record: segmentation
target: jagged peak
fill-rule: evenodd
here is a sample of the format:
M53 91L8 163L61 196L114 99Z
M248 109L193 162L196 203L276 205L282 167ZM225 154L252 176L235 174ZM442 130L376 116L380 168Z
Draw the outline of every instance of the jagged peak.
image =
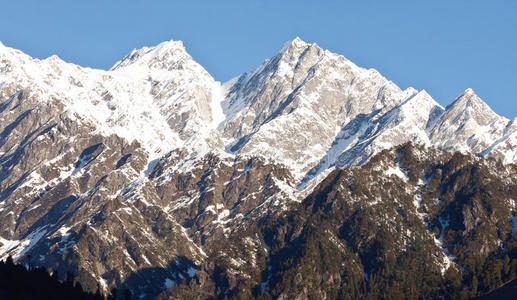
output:
M439 106L441 107L428 92L424 89L417 93L412 97L411 97L409 101L419 102L420 103L428 103L434 106Z
M173 40L169 40L161 43L153 47L147 47L147 48L152 50L153 51L157 54L158 54L164 51L174 50L177 51L181 51L186 52L186 50L182 41L178 40L178 41Z
M460 96L465 95L475 95L475 93L473 89L472 88L468 88L462 92Z
M172 60L173 61L179 58L190 57L186 50L182 41L169 40L161 43L155 46L145 46L139 49L134 49L127 55L119 61L115 63L113 67L109 70L114 70L138 63L149 64L153 60Z
M411 86L407 88L403 91L406 93L409 95L409 94L414 96L415 95L419 93L419 91L415 88Z
M51 61L49 62L58 61L62 61L62 59L57 55L54 54L42 60L45 61Z
M428 115L431 110L438 109L443 111L443 107L435 101L429 93L425 90L421 90L414 94L405 101L399 105L400 110L409 113L414 114L420 112Z
M322 49L315 43L308 43L299 38L300 37L295 37L295 38L284 43L284 44L278 54L278 55L283 56L287 53L295 53L298 55L302 53L303 53L303 51L309 47L317 47L318 49Z
M462 92L449 106L468 105L479 104L484 103L477 95L472 88L468 88Z
M446 109L436 101L436 100L424 89L417 93L422 96L425 100L426 101L433 104L433 105L438 107L442 110Z
M312 44L307 43L300 38L299 37L295 37L294 39L286 41L282 47L280 51L280 53L284 53L285 52L289 49L295 47L293 48L298 48L302 47L304 48L311 45Z
M434 101L434 100L430 94L424 89L422 89L422 90L418 92L415 96L419 96L423 98L424 99L429 100L430 98L430 100Z
M473 89L469 88L464 91L450 104L446 107L443 117L455 122L461 119L464 121L472 120L481 125L487 125L503 117L502 117L497 114L475 93Z
M450 104L446 108L446 110L451 111L455 111L459 110L463 111L466 110L471 109L478 112L483 112L496 115L495 113L474 91L473 89L469 88L464 91Z

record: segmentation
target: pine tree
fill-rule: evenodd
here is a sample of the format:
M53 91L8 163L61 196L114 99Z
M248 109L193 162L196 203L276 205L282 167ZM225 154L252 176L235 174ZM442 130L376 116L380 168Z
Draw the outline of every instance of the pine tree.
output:
M504 276L505 280L510 274L510 269L511 265L510 263L510 259L507 253L504 258L503 267Z
M471 296L473 297L477 296L478 284L478 280L476 275L474 275L472 279L472 283Z

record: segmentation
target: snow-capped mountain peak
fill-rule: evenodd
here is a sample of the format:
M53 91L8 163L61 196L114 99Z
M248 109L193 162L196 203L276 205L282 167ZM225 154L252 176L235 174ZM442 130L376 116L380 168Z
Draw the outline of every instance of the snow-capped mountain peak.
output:
M324 160L332 165L339 156L339 166L363 162L377 151L410 140L452 149L482 152L501 135L508 121L494 113L471 89L467 89L451 104L444 109L424 90L419 92L411 88L402 90L375 70L361 68L340 55L322 49L315 43L308 43L297 37L285 43L278 53L248 74L244 74L222 85L189 55L181 41L168 41L155 46L134 50L120 61L109 71L93 70L65 63L56 56L41 61L35 60L16 50L3 46L3 53L11 62L0 65L2 72L15 69L17 76L9 75L10 80L20 85L43 89L45 93L63 101L67 110L85 120L90 120L106 134L115 132L130 140L138 140L153 153L162 154L177 147L197 149L224 151L234 154L259 155L289 166L299 180ZM98 105L97 96L106 106ZM324 159L324 155L332 155L333 159ZM349 151L348 155L341 155L343 151ZM143 137L139 132L147 132Z
M434 145L441 147L447 150L455 150L467 152L482 153L495 141L502 137L509 120L496 114L483 100L478 97L472 89L467 89L457 97L455 101L448 105L443 113L429 132L430 138Z
M187 59L191 59L190 55L186 51L185 47L181 41L176 41L173 40L169 41L163 42L158 45L149 47L148 46L133 50L121 60L115 63L111 70L114 70L135 64L142 65L146 65L150 68L170 69L177 66L177 62Z
M279 52L281 54L286 52L290 49L297 48L305 48L312 45L316 45L315 43L313 44L308 43L304 41L300 38L299 37L295 37L294 39L287 41L286 41L282 47Z
M444 108L433 99L431 95L428 94L426 90L421 90L400 105L401 110L408 114L416 115L423 111L423 112L428 113L434 109L444 110ZM420 123L419 121L414 123Z
M468 118L478 123L479 125L484 126L489 124L500 117L470 88L468 88L453 102L447 106L447 114L455 115L459 118L463 117Z
M402 89L373 69L362 68L342 56L295 38L257 68L222 85L190 56L181 42L173 41L134 50L109 70L96 70L67 63L55 56L42 60L32 58L15 49L0 45L0 223L0 258L12 253L18 259L27 254L44 254L39 265L64 267L73 255L92 283L110 281L102 288L106 291L135 271L173 263L174 279L185 278L186 273L177 272L181 266L192 278L209 254L211 244L275 210L288 210L335 168L368 164L378 152L409 142L427 146L493 156L508 164L517 160L517 122L498 116L470 88L444 109L424 90ZM395 174L407 183L410 179L398 163L390 158L388 174ZM190 259L179 265L175 259L180 256Z

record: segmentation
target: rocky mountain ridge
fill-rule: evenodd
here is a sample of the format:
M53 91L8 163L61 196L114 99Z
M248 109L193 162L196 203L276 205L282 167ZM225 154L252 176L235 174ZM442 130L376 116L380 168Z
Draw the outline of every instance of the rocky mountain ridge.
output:
M311 181L314 167L325 170L329 167L362 164L373 154L388 147L410 141L431 145L450 150L469 151L476 154L497 156L507 163L516 161L510 150L515 134L513 122L494 113L470 88L444 109L424 91L419 92L411 88L404 91L372 69L368 70L358 67L342 56L330 52L296 38L286 43L279 53L265 62L250 74L244 74L221 85L188 55L181 42L171 41L133 51L107 71L88 69L65 63L55 56L42 61L34 60L20 52L2 45L3 61L3 88L11 87L3 96L6 108L11 96L29 86L42 98L59 98L64 111L94 125L104 136L113 133L130 141L138 140L154 158L159 158L168 151L179 148L195 149L201 154L213 151L223 154L259 155L288 166L298 180ZM410 133L402 135L392 131L413 127Z
M347 167L333 171L300 203L294 203L290 210L278 211L252 226L230 235L228 245L220 246L193 279L182 283L174 290L167 290L162 294L163 298L200 298L217 299L219 295L228 295L237 299L314 299L413 299L470 298L494 288L515 276L517 269L515 206L515 185L517 181L515 164L504 166L497 159L486 159L458 152L453 154L433 148L408 143L398 147L382 151L361 167Z
M248 230L259 230L261 224L292 210L300 209L300 204L336 168L369 164L372 157L388 149L411 142L431 151L433 147L499 159L509 166L499 166L500 171L510 168L516 159L516 123L496 115L470 88L444 109L428 93L410 88L402 90L374 70L360 68L343 57L296 38L283 46L279 53L250 73L221 84L192 59L180 42L171 41L133 51L107 71L90 69L64 62L55 56L43 60L33 59L19 51L0 45L0 258L9 256L56 270L62 275L71 270L85 287L94 291L98 283L104 292L115 286L127 285L138 296L156 295L162 290L194 277L202 284L215 284L207 275L215 271L213 261L226 262L225 280L237 280L231 286L243 278L257 278L264 271L257 264L246 271L242 266L258 259L260 249L268 248L253 235L245 246L234 240ZM436 246L435 264L442 271L449 250ZM405 176L395 161L390 174ZM229 292L213 285L212 295ZM242 245L242 256L231 254L237 245ZM421 214L420 227L425 228L431 225ZM495 248L490 244L485 246L489 254ZM509 206L504 218L512 217ZM220 242L235 241L233 245Z

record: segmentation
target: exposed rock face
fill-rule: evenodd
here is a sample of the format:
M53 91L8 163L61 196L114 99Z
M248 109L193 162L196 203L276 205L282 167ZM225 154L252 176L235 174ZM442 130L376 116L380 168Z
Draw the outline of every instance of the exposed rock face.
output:
M430 131L431 140L438 146L447 149L472 151L479 153L487 149L494 141L502 136L503 131L508 124L508 120L502 118L493 112L471 89L467 89L452 103L447 107L445 112Z
M108 71L94 70L67 63L54 56L44 60L33 59L17 50L0 45L0 258L11 255L17 260L57 270L62 275L72 270L84 286L94 291L98 284L105 293L115 286L130 287L136 295L151 297L184 280L180 291L203 298L232 294L236 289L269 291L274 296L289 298L293 291L271 290L267 282L280 282L280 265L271 273L271 264L278 264L291 249L304 250L299 238L308 238L305 218L316 218L314 198L327 187L349 204L329 202L324 205L360 215L385 214L387 223L397 227L390 235L390 245L412 245L416 231L423 240L435 243L423 252L435 257L432 268L441 271L449 265L458 246L485 254L492 253L507 237L512 204L508 187L514 185L517 125L493 112L469 89L444 109L424 91L402 90L374 70L360 68L345 58L295 38L250 74L244 74L221 85L187 54L181 42L172 41L133 51ZM361 258L379 232L364 234L355 226L357 216L337 216L328 237L338 246L345 233L333 230L342 222L350 222L347 233L355 236L340 254L347 264L357 264L346 273L356 277L359 266L369 268ZM487 209L486 190L479 190L480 202L461 190L485 185L488 177L503 192L495 199L507 201L500 209ZM332 286L345 281L336 268L314 279ZM386 185L368 186L364 182L355 184L351 195L338 184L363 177ZM480 224L490 224L485 239L461 240L465 234L476 234ZM392 147L408 143L465 152L466 157L419 146ZM304 297L311 296L305 277L295 279L298 288L302 288ZM501 159L506 165L476 159L471 153ZM348 168L337 173L334 169L364 164L364 169ZM431 205L432 201L447 203L447 209ZM304 261L293 262L292 268L317 261ZM319 291L329 299L335 296L325 288ZM449 226L455 235L443 235ZM371 211L362 207L373 201Z
M396 148L382 151L362 167L348 167L334 171L325 178L302 203L293 203L292 209L271 214L250 227L232 232L227 245L218 244L217 252L212 252L196 278L182 284L173 291L163 292L162 297L217 298L220 294L247 297L289 299L321 299L398 297L407 298L430 298L451 297L455 291L451 288L450 275L461 269L465 278L471 277L476 264L472 262L502 249L510 249L510 245L516 241L512 229L512 216L515 206L517 177L515 165L504 166L498 161L480 159L471 155L454 154L409 143ZM429 283L429 289L411 285L423 282ZM466 284L467 291L472 288Z
M1 92L5 99L1 105L2 120L1 159L1 256L11 255L20 260L31 258L37 264L57 270L62 274L72 270L86 287L94 290L99 282L104 290L126 282L143 294L147 289L139 289L148 280L160 280L150 292L159 292L166 277L172 281L190 277L206 255L202 248L228 235L234 227L239 226L272 208L284 207L289 204L275 200L283 194L296 200L296 191L289 171L284 167L266 163L262 158L241 158L218 153L217 135L211 128L218 121L211 108L215 81L185 53L182 45L171 41L154 48L135 51L108 72L84 69L66 64L56 58L43 61L33 60L19 52L2 46L3 61L7 66ZM134 271L152 267L161 268L155 272L157 277L140 279ZM52 87L64 78L82 85L60 89ZM56 82L40 80L51 75ZM25 78L27 71L32 69L31 78ZM61 70L57 74L46 69Z
M298 180L315 165L331 146L336 137L345 126L362 115L376 113L376 118L416 92L413 88L403 92L395 85L383 77L376 70L366 70L358 67L343 57L321 49L315 44L308 44L298 39L286 43L278 55L266 61L251 74L245 74L224 85L228 91L224 104L225 110L231 119L225 122L222 130L228 136L234 138L235 142L230 144L229 151L252 155L264 155L285 164L294 170Z

